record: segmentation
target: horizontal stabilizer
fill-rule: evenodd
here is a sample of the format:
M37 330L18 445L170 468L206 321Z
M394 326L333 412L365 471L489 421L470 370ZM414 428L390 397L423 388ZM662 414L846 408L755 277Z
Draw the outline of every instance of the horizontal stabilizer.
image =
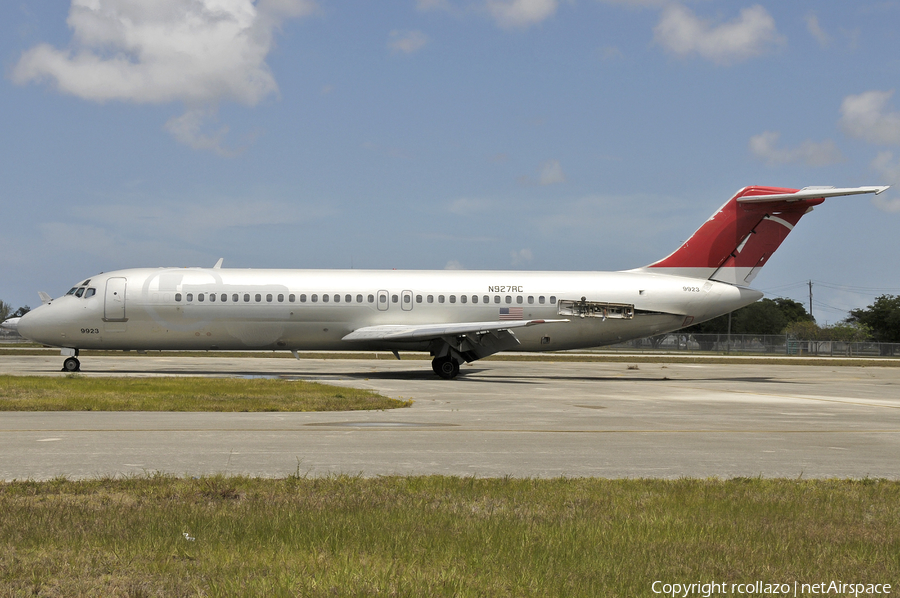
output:
M792 202L806 199L835 197L873 193L878 195L891 187L888 186L867 186L869 187L847 188L821 187L807 187L792 193L772 194L740 197L736 200L740 203L758 203L778 201L783 201Z

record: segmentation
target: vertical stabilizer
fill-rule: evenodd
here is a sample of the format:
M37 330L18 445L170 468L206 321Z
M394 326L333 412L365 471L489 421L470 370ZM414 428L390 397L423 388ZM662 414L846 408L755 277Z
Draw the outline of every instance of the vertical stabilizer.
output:
M783 188L752 186L741 190L727 202L680 247L667 257L644 268L648 271L714 280L739 285L749 284L802 217L828 197L882 192L888 187L865 187L836 189L832 187L808 187L800 190Z

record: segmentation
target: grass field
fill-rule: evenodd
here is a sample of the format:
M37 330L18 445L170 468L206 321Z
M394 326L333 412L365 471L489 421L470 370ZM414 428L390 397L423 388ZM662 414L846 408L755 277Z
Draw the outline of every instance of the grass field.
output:
M201 412L328 411L374 410L408 407L412 402L388 398L371 391L310 382L273 379L206 378L202 377L98 378L69 375L63 377L9 376L0 376L0 411L186 411Z
M134 479L0 483L0 596L654 596L650 585L657 580L669 583L815 583L833 580L874 584L900 582L900 483L877 480L846 481L728 480L479 479L447 477L319 478L291 477L279 480L218 477L188 479L153 476Z

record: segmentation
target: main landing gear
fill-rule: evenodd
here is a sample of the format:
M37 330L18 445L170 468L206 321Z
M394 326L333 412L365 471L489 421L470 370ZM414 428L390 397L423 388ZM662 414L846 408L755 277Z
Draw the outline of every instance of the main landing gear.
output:
M460 368L460 363L449 354L442 357L435 357L432 361L432 366L434 373L445 379L453 379L459 374Z
M80 371L80 362L78 358L78 351L76 348L75 352L75 356L71 356L64 360L63 367L61 371L68 372L76 372Z

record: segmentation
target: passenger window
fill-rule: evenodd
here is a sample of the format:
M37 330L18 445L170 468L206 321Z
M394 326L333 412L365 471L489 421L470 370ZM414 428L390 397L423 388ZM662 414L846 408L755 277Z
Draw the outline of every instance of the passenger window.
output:
M544 304L545 302L545 297L543 296L539 296L538 299L539 304Z
M192 293L188 293L186 296L187 303L188 302L192 302L193 300L193 295Z
M473 295L472 298L472 303L478 303L478 297L477 295Z
M80 288L76 291L75 295L76 297L81 298L85 290L84 288Z
M283 302L284 300L284 295L282 294L278 294L277 299L278 302Z
M288 299L289 302L293 303L296 301L296 297L295 294L289 294Z
M271 294L267 294L266 297L266 301L268 302L272 302L273 300L273 295Z
M244 302L249 302L250 300L250 295L248 294L244 294L244 298L243 296Z
M356 298L356 302L359 303L363 303L363 295L361 294L357 294Z
M483 299L483 303L487 304L488 302L489 304L490 300L489 296L485 295L482 299Z
M204 295L205 294L202 293L198 294L198 300L199 302L203 302L204 300Z
M96 293L96 289L92 288L88 288L85 294L85 298L93 297Z
M211 302L215 302L216 301L216 297L215 293L210 293L209 299Z
M220 297L220 300L223 302L227 302L227 299L228 297L226 293L222 293Z
M467 303L467 296L463 295L459 297L461 298L460 299L461 303Z
M438 303L444 303L445 301L445 296L443 295L439 295L438 298Z
M352 296L348 294L344 297L345 302L350 303L352 302Z
M528 296L528 304L533 304L534 302L534 297L532 296Z
M397 303L399 299L398 295L394 294L393 294L391 298L392 299L392 303Z
M255 301L257 302L261 302L262 299L261 294L255 294Z
M385 295L380 295L379 298L379 302L382 303L386 303L387 301L387 296Z
M518 304L522 304L523 302L523 297L521 296L517 296L516 299L516 303Z
M403 300L404 303L407 304L411 303L411 296L409 295L404 295Z
M374 303L374 295L370 294L368 294L367 299L368 303Z
M421 304L423 300L423 296L419 294L420 295L416 295L416 303L420 303Z
M449 297L450 303L456 303L456 296L454 295L450 295Z
M511 304L512 302L512 298L511 296L507 296L505 297L505 301L507 304Z
M317 294L312 294L311 297L311 302L315 303L316 301L317 303L318 298Z
M181 302L182 298L182 294L180 293L176 293L175 296L175 301L177 302Z
M434 301L434 296L432 295L428 295L427 298L427 303L433 303Z
M327 294L323 294L322 297L322 301L326 303L329 301L329 295Z
M501 302L501 298L498 294L498 296L494 296L494 302L495 304L499 304Z
M232 295L232 301L234 302L238 302L239 300L239 295L235 293L235 294Z
M300 297L300 301L301 303L305 303L307 299L307 298L306 294L301 294Z
M554 296L550 296L550 304L556 304L557 298Z
M336 302L340 302L341 298L340 299L340 295L336 294L334 296L334 301Z

